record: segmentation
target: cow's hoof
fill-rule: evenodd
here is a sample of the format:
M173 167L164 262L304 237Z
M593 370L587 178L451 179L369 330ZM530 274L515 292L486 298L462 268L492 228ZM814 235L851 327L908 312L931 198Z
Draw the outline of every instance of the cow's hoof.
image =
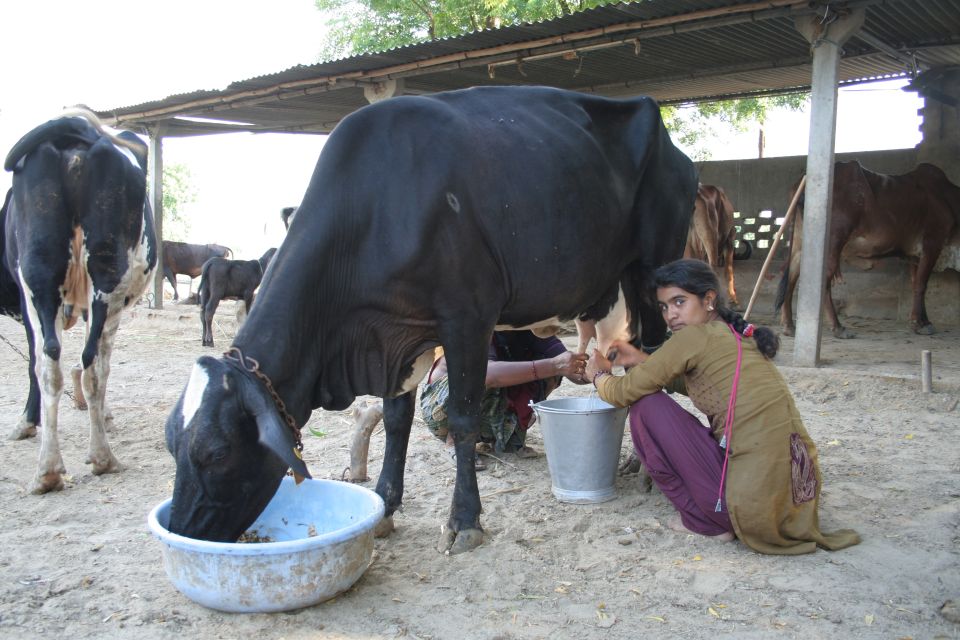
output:
M915 334L922 335L933 335L937 332L932 324L928 324L923 326L915 326L913 330Z
M20 440L35 437L36 435L37 425L29 423L22 419L20 422L15 428L11 430L8 436L8 440Z
M376 538L384 538L390 535L395 529L393 517L392 515L390 516L386 516L375 526L374 533Z
M781 331L781 335L789 337L793 337L795 334L795 328L791 326L784 326Z
M60 472L53 472L45 474L39 475L38 474L30 488L30 493L36 495L41 495L49 492L62 490L64 486L62 475Z
M444 527L441 534L437 547L438 552L449 555L453 555L473 550L482 544L484 535L482 529L466 529L459 532L454 532L450 527Z
M101 475L111 473L118 473L124 470L124 466L109 452L105 457L96 457L91 454L85 462L92 465L92 473L95 475Z
M835 338L842 339L851 339L856 337L856 334L845 327L841 326L833 330L833 334Z

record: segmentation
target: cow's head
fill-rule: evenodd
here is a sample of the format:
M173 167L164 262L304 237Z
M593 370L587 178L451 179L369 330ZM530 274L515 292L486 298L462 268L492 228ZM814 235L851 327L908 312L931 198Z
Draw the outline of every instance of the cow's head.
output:
M288 467L308 478L309 473L301 459L295 454L293 433L281 419L274 402L261 382L251 374L221 360L202 356L196 362L185 390L167 420L166 429L167 447L176 460L176 473L169 525L170 531L190 538L233 542L250 526L272 497Z

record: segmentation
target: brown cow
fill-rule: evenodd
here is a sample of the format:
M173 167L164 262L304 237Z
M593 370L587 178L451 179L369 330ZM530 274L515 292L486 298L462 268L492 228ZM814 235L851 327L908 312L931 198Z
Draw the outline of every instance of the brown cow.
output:
M711 185L699 184L698 191L683 258L693 258L703 260L715 268L723 266L729 300L732 305L738 304L735 288L733 267L736 233L734 214L734 207L722 188Z
M173 300L179 300L176 279L177 274L184 274L192 278L198 277L201 273L203 264L209 259L215 257L232 258L232 250L227 247L215 244L200 245L163 240L163 270L164 276L172 285L174 292Z
M826 284L824 302L834 335L839 338L851 338L855 335L840 324L830 293L833 280L841 281L840 256L871 260L894 256L911 258L913 297L910 323L915 333L929 335L935 331L926 314L925 293L930 273L955 230L960 230L960 189L949 181L941 169L931 164L920 164L911 172L901 175L887 175L871 172L855 161L835 163L832 211L826 251ZM794 335L791 301L798 277L802 244L802 212L803 200L799 199L789 259L779 286L777 302L785 335Z

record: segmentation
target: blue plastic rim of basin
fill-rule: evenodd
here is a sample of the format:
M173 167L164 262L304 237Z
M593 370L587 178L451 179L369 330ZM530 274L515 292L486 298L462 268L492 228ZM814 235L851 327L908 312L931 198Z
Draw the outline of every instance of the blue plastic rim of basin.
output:
M214 542L189 538L168 531L171 500L167 499L155 507L148 516L148 528L161 541L164 568L172 584L190 599L209 608L236 613L288 611L317 604L349 589L370 566L374 548L374 530L385 512L383 500L371 490L352 484L328 480L306 480L299 485L287 476L263 512L247 531L272 542L236 543Z
M248 531L256 531L260 537L270 538L273 542L229 543L208 541L181 536L167 530L172 499L167 499L156 506L148 515L148 527L157 538L172 547L200 552L239 555L259 555L281 553L334 544L351 538L377 525L386 510L379 494L358 485L330 480L306 479L298 486L291 477L285 477L273 498ZM310 525L314 527L315 535L311 535Z

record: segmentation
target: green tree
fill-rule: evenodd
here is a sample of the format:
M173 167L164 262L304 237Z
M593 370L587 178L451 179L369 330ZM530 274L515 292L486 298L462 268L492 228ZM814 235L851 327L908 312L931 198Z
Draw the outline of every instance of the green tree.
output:
M709 144L725 132L732 131L743 132L754 122L760 123L761 135L769 112L773 109L801 110L809 101L809 93L797 93L785 95L768 97L757 97L683 105L670 105L661 107L662 117L675 142L683 146L695 160L708 160L711 156Z
M163 222L162 233L165 240L186 241L190 228L190 221L185 215L184 210L185 206L196 200L196 189L192 182L192 178L189 168L182 164L172 164L164 167L162 188L163 192Z
M329 28L322 50L322 58L329 59L382 51L440 38L453 37L476 31L519 23L546 20L611 3L616 0L315 0L317 8L327 14ZM722 129L742 131L753 122L763 123L769 110L775 108L801 109L807 100L808 94L753 98L663 107L663 116L671 135L697 159L709 159L708 145Z
M329 59L386 50L440 38L452 37L484 29L519 23L545 20L611 3L617 0L316 0L316 6L328 15L330 29L322 50L322 57Z

